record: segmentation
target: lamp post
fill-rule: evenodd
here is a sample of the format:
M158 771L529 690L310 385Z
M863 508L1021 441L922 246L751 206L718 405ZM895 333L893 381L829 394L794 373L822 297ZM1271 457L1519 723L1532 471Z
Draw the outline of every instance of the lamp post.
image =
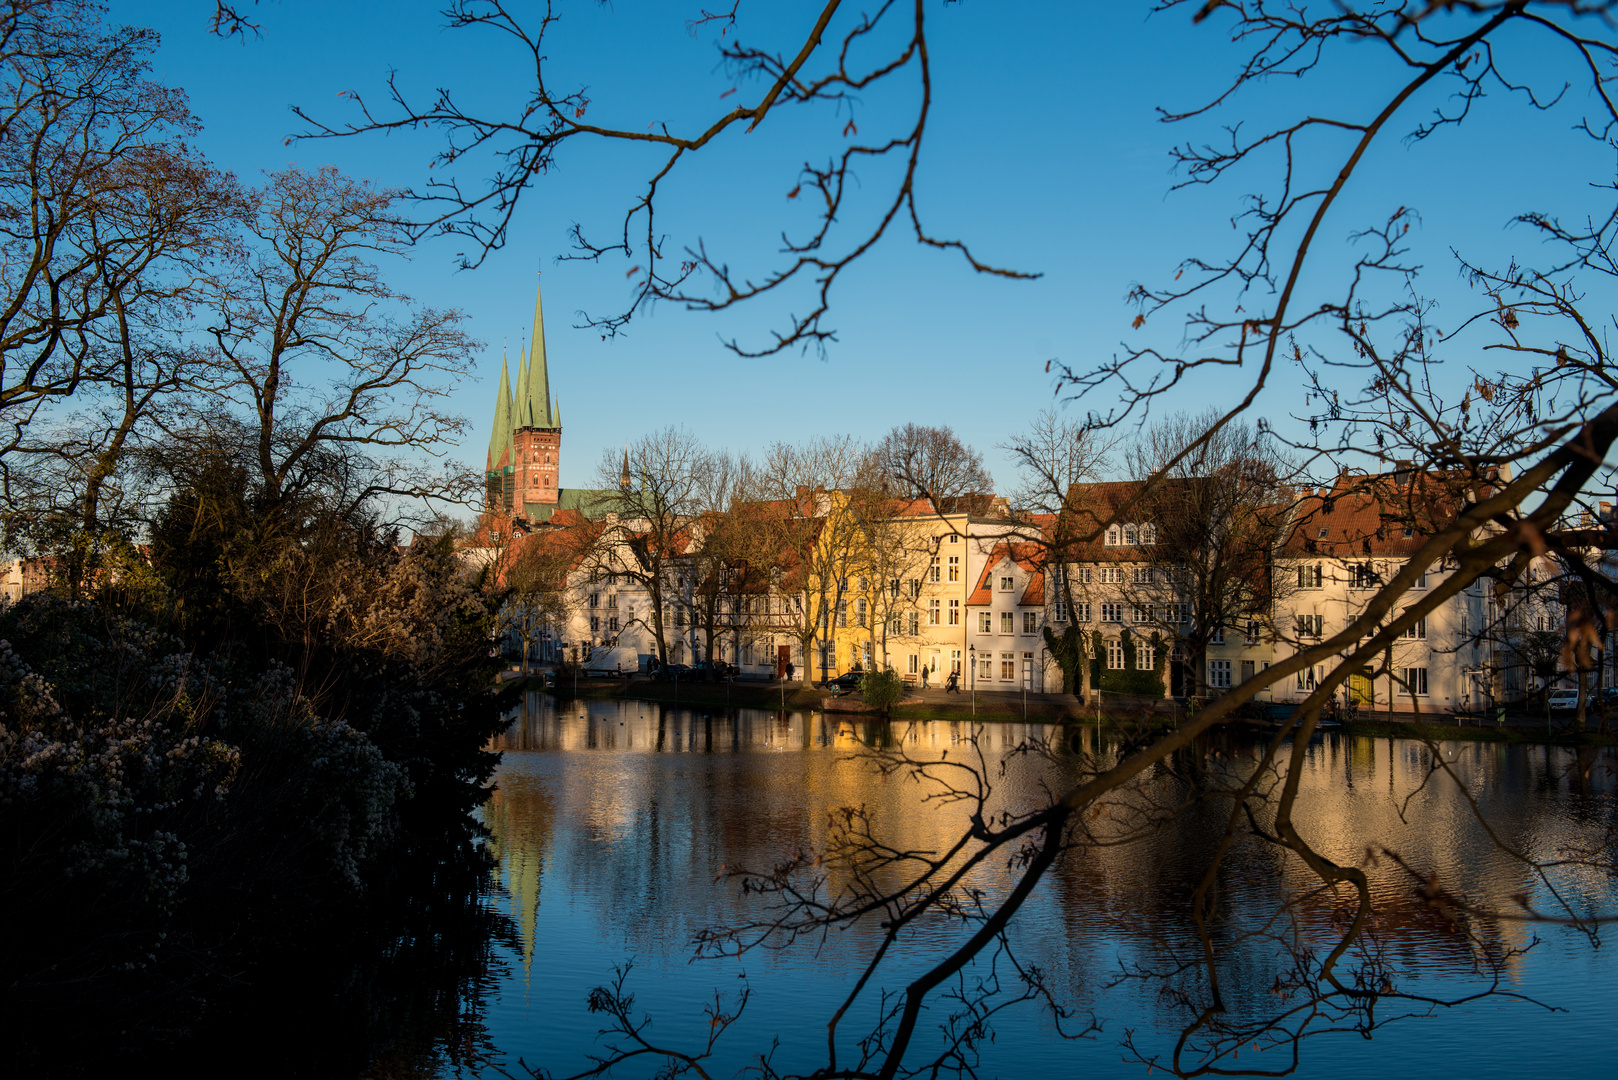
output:
M976 671L975 652L975 643L969 645L969 661L971 668L972 711L975 718L975 675Z

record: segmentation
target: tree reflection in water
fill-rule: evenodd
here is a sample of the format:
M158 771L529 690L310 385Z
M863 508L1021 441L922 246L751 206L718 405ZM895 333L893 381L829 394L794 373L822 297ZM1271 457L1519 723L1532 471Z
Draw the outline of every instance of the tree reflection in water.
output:
M1581 979L1546 984L1534 934L1560 955L1571 947L1560 923L1524 921L1524 899L1546 919L1590 923L1611 908L1612 751L1319 737L1302 757L1293 826L1324 859L1364 870L1371 905L1329 982L1320 969L1358 915L1353 889L1332 889L1273 841L1273 794L1285 781L1285 756L1267 758L1264 739L1229 732L1204 739L1070 820L1049 868L1007 930L934 992L902 1063L891 1054L905 987L962 945L1014 891L1041 848L1037 831L966 868L972 846L938 859L969 834L976 813L990 830L1009 828L1126 754L1128 741L1090 726L999 725L974 734L970 724L850 725L812 713L690 712L634 702L552 704L533 697L504 741L509 752L487 816L501 882L517 926L527 1024L493 1028L506 1067L520 1054L561 1077L638 1043L700 1056L749 988L754 996L702 1070L725 1075L780 1040L764 1072L903 1076L918 1068L963 1071L1086 1064L1126 1075L1166 1066L1246 1070L1329 1069L1352 1052L1342 1040L1299 1048L1300 1034L1374 1030L1379 1053L1443 1043L1446 1056L1497 1052L1510 1027L1476 1025L1498 1005L1446 1013L1443 1021L1382 1030L1384 1022L1478 994L1537 995L1558 1006L1618 983L1610 964L1586 958ZM825 1028L871 958L882 949L883 964L850 1007L831 1046ZM957 879L946 891L906 892L930 858ZM608 982L585 1019L586 992L631 956L641 965L619 989ZM1569 1054L1594 1038L1587 1019L1554 1019ZM1229 790L1251 788L1254 811L1231 830ZM627 1028L652 1013L656 1027L597 1040L597 1028ZM1506 1024L1528 1025L1536 1007L1517 1001ZM691 943L724 959L687 967ZM716 1013L703 1012L713 986L723 990ZM1056 1039L1051 1017L1082 1043ZM1045 1008L995 1011L1030 998ZM1496 834L1479 825L1461 784ZM849 918L862 903L874 917Z

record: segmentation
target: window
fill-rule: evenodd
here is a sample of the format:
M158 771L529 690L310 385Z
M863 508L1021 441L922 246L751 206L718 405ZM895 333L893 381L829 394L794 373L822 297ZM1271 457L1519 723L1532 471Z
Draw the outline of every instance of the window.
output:
M848 605L847 599L837 601L835 623L838 628L843 628L847 627Z
M1296 632L1301 637L1321 637L1323 632L1323 616L1319 614L1301 614L1296 617Z
M907 664L907 669L909 674L914 675L918 673L918 658L917 654L909 654Z
M1151 618L1151 609L1149 605L1133 605L1133 622L1137 625L1148 623Z
M1406 526L1403 530L1403 538L1413 538L1415 534L1414 528L1410 526Z
M1405 671L1405 684L1406 692L1412 696L1425 696L1429 694L1428 681L1428 669L1424 667L1407 667Z
M1123 542L1124 546L1138 546L1138 529L1136 525L1132 524L1128 524L1123 527Z
M1033 634L1037 632L1037 614L1032 611L1025 611L1023 614L1023 627L1022 632L1025 634Z
M1423 571L1418 577L1414 586L1417 589L1424 589L1428 588L1428 575L1427 571Z
M948 602L948 625L955 626L960 624L960 600L951 598Z
M1092 583L1092 567L1078 567L1073 572L1073 581L1077 584L1084 585L1088 585Z
M1228 689L1231 684L1231 662L1227 660L1209 660L1208 683L1211 689Z
M909 595L911 599L918 599L920 594L922 583L920 579L909 579Z
M1119 546L1121 538L1121 531L1118 525L1108 526L1105 535L1104 542L1104 546L1113 547Z
M929 576L929 580L934 583L939 583L941 576L940 557L934 556L930 559Z
M979 661L979 677L986 680L992 678L992 659L987 655Z
M1032 688L1032 679L1034 654L1030 651L1026 651L1022 653L1022 664L1023 676L1025 688Z
M1091 620L1091 603L1087 601L1082 602L1076 602L1074 606L1074 613L1075 621L1087 623Z
M913 611L908 614L908 632L910 636L918 636L920 632L920 613Z
M1316 683L1316 670L1313 666L1296 672L1296 690L1314 690Z
M599 605L599 593L591 593L589 597L588 606L591 608L597 608Z
M606 607L614 609L617 608L617 594L608 594Z
M980 612L979 621L979 633L988 634L992 632L992 614L989 612Z
M1123 584L1123 571L1121 567L1101 567L1101 584Z
M598 632L600 628L600 617L592 615L589 620L592 633Z
M1213 628L1209 638L1209 644L1222 645L1225 643L1225 628L1222 624Z
M1167 613L1169 623L1179 625L1188 625L1190 621L1189 603L1180 602L1169 605Z
M949 535L948 542L952 544L957 544L960 540L959 534L953 532Z
M1427 635L1426 617L1423 617L1410 627L1405 630L1402 636L1409 639L1425 639Z
M903 623L902 616L898 615L894 615L888 620L886 632L892 635L899 635L903 633Z
M1241 680L1245 682L1253 678L1255 674L1255 662L1251 660L1242 660L1240 671Z
M1323 584L1323 568L1319 563L1311 566L1307 565L1299 566L1297 572L1297 588L1321 588Z
M1101 603L1101 621L1106 622L1122 622L1122 605L1118 603L1108 602Z
M1009 592L1015 590L1014 578L1010 576L1002 576L1000 580L999 590Z
M1140 525L1140 545L1155 545L1156 540L1155 525L1149 523Z
M928 625L935 626L940 624L941 603L938 599L934 599L929 602L928 615Z
M864 593L868 591L868 579L864 576L857 577L857 592Z
M1135 584L1149 584L1153 583L1155 576L1153 567L1147 566L1139 566L1134 568L1133 573L1133 580Z
M892 578L889 584L889 592L890 598L895 599L899 597L901 589L901 583L899 578Z
M1155 648L1149 641L1137 645L1137 668L1141 670L1154 670L1156 663Z
M1109 670L1122 670L1124 666L1124 655L1121 640L1114 639L1107 642L1107 666Z
M1351 571L1351 587L1364 589L1377 587L1380 583L1380 578L1371 562L1353 564Z
M862 628L866 627L868 615L867 601L863 596L856 600L856 625Z
M1004 652L1001 656L1001 673L1000 677L1002 681L1014 681L1016 676L1015 665L1015 658L1014 654Z
M1328 539L1329 533L1329 527L1321 526L1318 531L1318 539L1323 540Z
M1014 633L1014 612L1002 612L1000 618L1000 632L1003 634L1009 634Z
M1067 608L1063 601L1057 600L1054 606L1054 621L1058 623L1066 623L1068 620Z
M619 630L619 620L617 616L611 616L608 621L608 630L615 632Z
M959 562L959 556L952 555L948 557L948 575L947 580L950 582L958 582L960 569Z
M1260 644L1260 635L1259 622L1251 620L1246 623L1244 639L1245 644L1249 646L1254 646Z

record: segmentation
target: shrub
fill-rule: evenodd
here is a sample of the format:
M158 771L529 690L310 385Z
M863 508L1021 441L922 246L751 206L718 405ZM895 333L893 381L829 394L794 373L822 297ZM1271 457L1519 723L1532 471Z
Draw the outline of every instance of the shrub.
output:
M903 683L899 675L891 667L881 671L870 674L863 681L863 700L885 716L902 697L904 692Z

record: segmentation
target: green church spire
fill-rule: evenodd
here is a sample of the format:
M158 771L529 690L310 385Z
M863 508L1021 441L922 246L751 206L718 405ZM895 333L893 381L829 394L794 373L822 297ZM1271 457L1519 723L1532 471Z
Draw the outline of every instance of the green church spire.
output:
M506 357L503 351L496 406L489 450L487 472L514 464L514 456L511 452L513 427L512 404L512 394Z
M560 424L553 413L549 386L542 309L541 292L536 284L536 298L532 333L528 346L528 353L517 390L517 427L555 428Z

